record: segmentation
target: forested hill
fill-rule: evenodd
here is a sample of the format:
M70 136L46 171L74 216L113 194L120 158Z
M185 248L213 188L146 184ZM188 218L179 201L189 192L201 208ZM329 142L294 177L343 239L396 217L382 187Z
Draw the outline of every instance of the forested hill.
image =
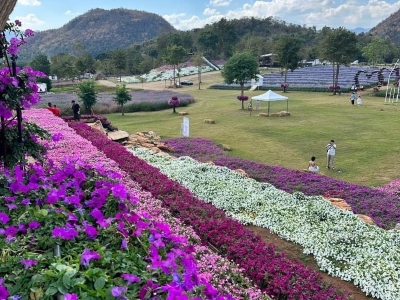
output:
M382 38L387 38L394 43L398 45L400 45L400 10L398 10L398 11L392 14L387 18L379 23L378 25L371 29L369 33L375 36Z
M59 29L48 30L36 33L23 48L21 52L21 57L25 60L29 60L41 53L50 57L60 53L73 53L80 49L90 53L95 56L101 53L107 52L118 48L123 49L135 43L141 43L147 40L152 39L161 34L176 31L167 21L157 14L134 10L122 9L118 9L106 10L97 8L75 18Z

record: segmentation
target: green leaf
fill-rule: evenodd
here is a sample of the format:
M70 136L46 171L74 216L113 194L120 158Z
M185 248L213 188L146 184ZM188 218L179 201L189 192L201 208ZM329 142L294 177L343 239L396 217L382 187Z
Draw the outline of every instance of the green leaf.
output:
M63 283L66 287L70 287L71 283L71 279L68 275L67 273L63 275L63 280L62 278Z
M100 277L95 281L94 286L96 290L101 290L105 285L106 279L104 277Z
M55 295L58 291L59 290L55 287L52 286L50 287L46 290L45 295L50 296L51 296Z

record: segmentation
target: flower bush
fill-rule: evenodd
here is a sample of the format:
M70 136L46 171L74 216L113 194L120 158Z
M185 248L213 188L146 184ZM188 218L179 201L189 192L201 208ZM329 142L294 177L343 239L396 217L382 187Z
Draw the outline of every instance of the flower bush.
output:
M340 86L338 85L334 86L332 85L327 88L331 91L336 90L340 90Z
M179 98L177 96L173 96L168 102L169 105L173 106L173 113L176 113L176 106L179 106L180 102Z
M400 222L400 203L395 196L380 189L372 188L349 183L331 178L326 176L288 169L277 166L271 166L261 163L242 159L224 154L218 146L207 140L201 139L168 139L163 142L175 149L174 156L189 156L201 161L206 162L210 160L208 156L213 155L212 161L217 165L227 167L232 170L239 169L245 170L250 177L261 182L267 182L280 189L290 193L301 192L307 195L323 195L327 193L338 193L349 203L356 214L364 214L370 216L376 223L379 226L386 229L390 229Z
M398 243L400 239L400 231L389 231L366 224L354 214L340 209L332 205L322 197L317 196L309 197L301 193L289 194L276 188L269 184L257 182L227 168L198 162L192 158L186 157L175 159L169 156L154 155L150 150L142 148L136 148L133 153L158 168L170 178L177 181L204 201L211 203L245 225L249 224L268 228L282 237L303 246L305 254L313 254L321 270L347 281L352 281L368 294L381 299L400 299L400 293L400 272L397 267L400 262L400 249Z
M18 52L20 46L26 43L25 38L33 36L33 31L28 29L23 32L19 29L22 23L16 19L15 23L7 23L5 27L4 31L0 32L0 55L8 66L0 69L0 124L1 128L0 141L0 161L4 162L4 165L11 167L20 162L26 161L25 154L31 155L36 158L40 158L44 149L37 144L37 138L48 139L50 135L36 126L23 121L20 114L21 110L28 108L40 102L39 89L36 83L37 77L47 77L44 73L27 68L21 69L15 66ZM6 37L6 32L16 35L8 41ZM16 109L16 116L12 113ZM9 54L12 58L10 64Z
M80 123L71 123L68 125L75 129L77 133L85 137L108 157L116 161L120 167L124 170L145 189L151 192L153 196L161 199L163 204L181 221L192 226L205 244L212 243L225 256L239 265L249 277L265 292L277 299L291 298L296 299L348 299L347 294L333 289L330 285L323 281L317 273L293 261L286 258L282 253L276 252L273 246L263 243L260 239L238 222L227 217L222 210L217 209L211 205L203 202L177 183L169 179L155 168L150 166L142 160L130 154L124 147L109 140L104 136L90 129L87 125Z
M73 129L69 128L67 124L60 119L55 117L48 110L29 110L24 112L24 116L37 123L44 128L54 133L58 138L58 142L45 143L48 148L47 156L53 161L55 165L60 165L61 158L66 155L74 155L91 164L101 164L103 168L109 172L116 172L122 175L122 180L131 193L136 196L139 200L135 207L135 211L138 215L142 215L156 223L169 223L172 234L185 236L189 244L194 250L194 254L196 258L198 271L198 277L202 280L208 281L220 291L224 294L230 294L236 298L265 299L266 297L243 275L243 271L231 262L214 253L209 249L201 244L199 236L195 233L191 227L186 226L172 215L162 206L160 201L154 198L147 192L143 192L138 184L130 179L128 175L118 167L115 162L105 157L103 153L98 151L90 142L77 135ZM86 133L90 135L95 133L89 127L84 124L79 124L83 126L78 126L86 129ZM88 228L87 233L94 232ZM62 131L62 135L58 133ZM79 147L75 147L78 143Z

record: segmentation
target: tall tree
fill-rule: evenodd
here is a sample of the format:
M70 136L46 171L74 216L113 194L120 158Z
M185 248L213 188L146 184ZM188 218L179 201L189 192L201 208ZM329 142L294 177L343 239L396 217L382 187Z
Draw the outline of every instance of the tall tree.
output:
M187 50L181 46L173 45L167 47L167 53L165 57L165 60L169 63L174 65L173 76L174 82L174 86L176 83L175 72L175 68L178 68L179 63L186 59L187 57Z
M380 38L374 37L371 42L366 45L362 50L363 51L362 55L373 65L384 62L385 56L389 54L390 50L390 41L386 39L382 39Z
M338 91L338 82L340 65L342 64L346 65L353 61L358 52L358 48L356 34L342 27L333 29L325 28L326 34L322 41L322 53L324 56L324 58L332 62L333 66L333 93L335 96Z
M115 50L114 50L111 55L112 58L111 58L114 68L118 73L121 82L122 77L122 74L126 68L127 64L127 56L126 51L119 49Z
M126 85L124 84L120 85L118 85L116 91L116 97L112 99L121 107L121 110L123 116L124 114L124 104L131 100L131 96L126 88Z
M41 54L39 55L38 55L31 61L30 66L35 70L41 71L47 75L50 75L50 62L45 54Z
M84 53L76 58L75 65L76 69L78 70L79 74L90 73L95 73L95 60L91 54L89 53Z
M222 71L222 75L226 83L230 84L235 83L240 85L241 91L241 96L243 100L244 93L244 83L252 79L255 79L258 72L258 64L257 60L251 53L247 52L243 52L234 54L226 63ZM242 105L242 109L244 109L244 104L242 100Z
M287 74L289 70L293 71L298 67L298 63L300 60L299 52L302 44L298 36L291 34L289 35L284 35L280 37L276 44L275 51L278 57L279 62L284 71L284 93L286 90Z
M199 87L199 91L201 88L201 72L203 64L204 66L203 54L201 53L199 53L192 57L192 60L195 66L197 66L198 70L198 75Z
M57 75L58 78L74 79L78 74L79 73L76 68L75 66L75 62L76 58L74 56L67 54L62 53L56 55L51 58L51 73Z

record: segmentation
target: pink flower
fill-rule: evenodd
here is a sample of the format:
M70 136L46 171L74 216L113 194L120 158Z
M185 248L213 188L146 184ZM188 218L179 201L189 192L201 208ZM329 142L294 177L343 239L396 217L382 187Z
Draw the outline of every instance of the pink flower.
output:
M127 273L123 274L122 273L121 278L122 278L128 282L129 284L134 283L140 282L140 278L133 274L125 274Z
M8 215L4 213L1 213L0 211L0 223L4 224L8 223L10 219Z
M64 300L78 300L78 298L77 294L64 294L63 297L64 295Z

